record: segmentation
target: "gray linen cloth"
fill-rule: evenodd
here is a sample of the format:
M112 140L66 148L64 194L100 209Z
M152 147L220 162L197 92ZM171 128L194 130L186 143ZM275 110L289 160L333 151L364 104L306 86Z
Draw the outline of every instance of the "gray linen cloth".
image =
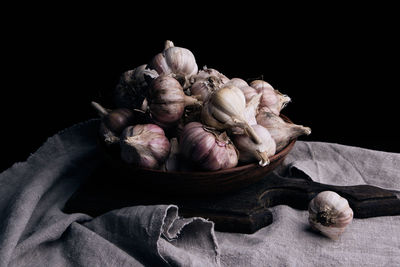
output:
M42 147L22 163L17 163L0 175L0 266L286 266L400 266L400 216L392 216L363 219L355 219L338 241L333 241L310 230L307 219L307 212L281 205L273 208L274 222L253 234L222 233L214 231L214 224L206 218L179 218L178 207L170 203L154 206L135 206L111 211L95 218L80 213L66 214L62 210L65 203L101 161L96 146L96 134L99 120L90 120L67 129L48 139ZM369 184L400 191L400 154L383 152L327 143L298 141L284 163L289 172L295 169L300 170L318 182L341 185Z

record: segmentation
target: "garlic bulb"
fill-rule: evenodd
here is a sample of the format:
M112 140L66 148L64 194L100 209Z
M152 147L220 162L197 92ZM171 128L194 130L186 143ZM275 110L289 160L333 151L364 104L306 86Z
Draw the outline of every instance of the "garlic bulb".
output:
M192 84L190 88L191 94L199 96L199 99L203 101L213 92L218 89L224 84L230 80L226 76L214 69L208 68L206 66L197 74L192 76L190 80Z
M154 124L139 124L137 125L127 127L122 133L120 137L121 155L122 160L130 164L140 167L155 169L159 168L162 163L164 162L168 155L170 150L170 144L162 128Z
M201 115L202 122L207 125L215 128L219 130L225 130L227 129L232 130L232 128L237 127L244 129L245 133L252 138L255 143L260 144L261 140L250 125L246 121L244 115L244 111L246 107L246 100L241 90L234 86L230 85L225 85L220 89L212 93L205 103L204 103Z
M258 91L262 91L264 89L268 89L272 91L275 90L269 83L264 81L265 80L253 80L250 84L250 86Z
M191 85L190 90L191 94L197 96L198 96L199 100L203 100L202 101L206 100L208 96L218 89L219 89L222 84L222 82L215 76L210 76L206 79L198 79Z
M260 101L260 109L263 110L271 111L278 115L279 115L281 110L291 101L290 97L281 93L277 90L276 90L268 83L264 81L260 80L255 80L250 83L250 86L254 88L258 93L262 93L263 95Z
M204 170L217 170L235 167L238 162L238 152L225 132L221 134L217 132L207 128L199 122L191 122L184 127L180 140L180 150L183 155L194 162Z
M256 119L258 124L264 126L270 133L276 144L276 150L279 151L283 149L291 140L298 137L302 135L308 135L312 132L310 128L295 124L284 121L281 117L270 111L261 111L257 114Z
M243 93L247 102L249 102L252 98L254 96L258 94L256 89L253 89L255 88L249 86L247 82L242 79L238 78L232 78L229 82L225 83L228 85L232 85L238 87Z
M113 110L109 111L96 102L92 101L91 104L98 112L102 119L102 122L106 128L115 134L119 135L126 127L134 123L135 119L135 115L134 115L133 111L130 110L126 108L120 108Z
M198 67L194 56L192 52L188 49L174 46L173 42L169 41L166 41L164 51L156 55L151 61L148 65L148 69L155 69L159 75L167 75L172 74L177 80L181 81L185 89L189 84L189 78L198 72Z
M132 70L127 71L122 74L119 82L114 91L114 97L113 95L115 105L119 108L139 109L143 102L145 97L148 84L145 79L145 69L148 65L144 64Z
M314 198L310 201L308 209L309 213L309 222L314 230L318 231L332 239L337 240L341 234L345 231L345 228L349 225L353 218L353 211L350 207L347 200L336 193L331 191L325 191L320 193Z
M276 145L270 134L267 129L260 125L253 125L251 126L257 134L261 139L263 143L256 144L246 135L233 135L233 141L236 147L239 151L239 160L245 163L248 163L258 159L259 165L263 167L269 164L269 157L274 155L276 151Z
M221 82L222 83L224 84L230 81L230 79L226 77L226 76L215 69L211 68L209 68L206 66L204 66L202 70L200 70L197 74L192 76L191 78L191 82L193 83L199 80L203 80L207 79L211 76L217 77Z
M198 100L192 97L185 95L182 87L176 79L169 76L161 75L153 81L149 87L147 100L149 104L149 108L151 115L155 122L157 124L164 127L169 126L178 122L184 113L185 106L201 104Z

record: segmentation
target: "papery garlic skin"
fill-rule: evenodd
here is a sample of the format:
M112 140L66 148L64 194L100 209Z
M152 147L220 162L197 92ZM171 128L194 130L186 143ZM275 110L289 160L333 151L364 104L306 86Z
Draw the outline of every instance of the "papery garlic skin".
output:
M246 101L242 91L238 88L232 85L224 85L222 88L212 93L206 101L203 106L201 115L201 119L204 124L219 130L227 130L231 131L236 127L242 128L246 134L250 136L255 143L260 144L261 140L247 122L244 116L244 111L246 107Z
M277 147L276 148L277 151L280 151L289 144L290 141L302 135L307 135L311 134L311 128L296 124L288 122L284 120L278 115L270 111L261 111L257 114L256 119L258 124L263 126L268 129L272 137L275 141Z
M257 123L256 116L258 112L258 108L262 94L260 92L260 94L253 96L253 97L246 105L246 107L243 113L245 120L250 126L258 124ZM232 134L243 134L245 133L243 128L237 127L235 127L231 129Z
M174 78L169 76L161 75L155 79L149 87L147 100L149 104L150 113L155 122L161 126L166 127L170 126L178 122L184 113L185 106L192 105L200 104L200 102L196 99L186 95L185 94L182 87L178 81Z
M139 125L127 127L122 133L120 137L121 159L127 163L135 165L135 166L153 169L158 169L168 156L170 149L170 144L168 139L165 135L163 129L154 124L139 124Z
M122 74L118 83L114 91L113 100L117 108L141 109L140 108L145 98L148 85L145 78L145 70L148 65L144 64L139 66L132 70L127 71Z
M190 90L192 95L194 96L198 96L198 99L202 101L206 100L209 96L209 95L220 88L222 84L221 80L220 80L215 76L210 76L206 79L198 79L191 85Z
M325 191L320 193L314 198L310 201L308 209L309 213L309 222L313 229L318 231L330 238L334 240L337 240L341 234L345 231L346 227L350 224L353 218L353 211L350 207L347 200L336 193L332 191Z
M273 88L270 84L262 80L255 80L250 83L251 87L255 89L258 93L262 93L262 97L260 101L260 105L259 109L262 110L271 111L278 115L279 115L282 109L291 101L290 97L281 93L277 90Z
M106 127L104 123L103 122L100 124L99 133L102 139L107 144L105 145L109 145L118 144L120 140L118 136Z
M230 81L230 79L226 77L226 76L215 69L211 68L207 68L207 66L204 66L202 70L200 70L197 74L192 76L191 78L191 82L193 83L199 80L203 80L207 79L211 76L217 77L221 82L223 84L225 84Z
M184 126L180 141L180 151L184 156L194 162L203 169L212 171L235 167L238 162L238 154L233 144L226 134L220 134L214 131L207 129L205 126L198 122L192 122Z
M166 75L173 74L174 77L181 82L185 89L189 84L189 78L194 75L198 72L198 67L194 56L192 52L185 48L179 47L175 47L171 41L166 41L165 48L163 52L158 54L149 62L148 67L150 69L155 69L159 75Z
M254 162L255 160L259 161L259 165L263 167L269 164L270 160L268 159L275 154L276 150L276 145L270 134L267 129L260 125L253 125L251 126L260 138L261 138L262 142L261 144L256 144L246 135L233 135L233 141L236 147L239 151L239 160L245 163Z
M229 80L226 76L214 69L208 68L206 66L195 75L191 76L190 81L191 82L190 91L192 95L198 96L199 100L205 101L208 97L212 93L217 90L223 85L229 81Z

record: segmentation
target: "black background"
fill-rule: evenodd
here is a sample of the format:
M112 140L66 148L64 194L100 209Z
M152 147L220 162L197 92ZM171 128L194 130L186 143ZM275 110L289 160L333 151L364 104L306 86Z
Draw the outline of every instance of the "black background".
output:
M2 157L0 171L19 161L23 161L51 136L64 128L96 116L90 105L90 101L95 100L109 106L110 94L118 80L121 73L145 63L161 50L166 39L172 40L176 46L186 47L194 53L199 67L206 65L220 71L230 78L237 77L248 79L262 77L277 89L291 97L292 101L282 112L295 122L312 128L312 134L300 140L331 142L385 151L400 152L400 143L398 139L398 84L399 68L397 20L390 14L390 8L362 10L358 8L349 10L345 8L328 13L326 10L288 13L284 11L275 17L270 17L276 11L254 7L245 10L221 11L206 8L197 14L189 13L191 9L174 16L166 12L152 13L151 8L126 10L121 9L107 13L98 13L94 10L62 14L58 12L31 13L28 9L25 13L18 12L3 25L2 38L2 66L1 129ZM140 12L153 15L139 17Z

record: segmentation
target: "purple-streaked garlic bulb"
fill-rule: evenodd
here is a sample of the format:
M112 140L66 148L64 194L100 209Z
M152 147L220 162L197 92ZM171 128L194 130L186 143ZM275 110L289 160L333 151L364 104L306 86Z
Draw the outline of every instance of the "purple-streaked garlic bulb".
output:
M267 129L260 125L253 125L251 126L257 134L263 141L259 144L254 143L248 136L244 134L240 135L233 135L233 141L236 147L239 151L239 159L241 162L248 163L253 162L257 160L260 166L264 167L264 166L268 165L270 161L269 158L275 154L276 150L276 145L269 132Z
M203 169L212 171L235 167L238 162L238 153L235 147L225 132L221 134L206 127L202 124L198 122L191 122L184 127L180 140L180 151L184 156L194 162Z
M291 101L290 97L281 93L277 90L276 90L268 83L262 80L255 80L250 83L250 86L255 89L256 89L257 93L262 93L262 97L260 101L260 105L259 109L264 110L271 111L276 114L279 115L281 110Z
M114 91L114 97L113 95L114 104L119 108L140 109L145 98L148 85L145 79L144 73L145 73L146 64L139 66L133 70L129 70L123 73L120 78L119 82L116 87Z
M149 87L147 100L150 113L155 123L163 127L167 127L177 123L181 118L184 113L185 107L191 105L202 104L197 99L186 95L184 92L182 87L176 79L169 76L161 75L153 81Z
M309 135L311 132L311 128L307 127L288 122L282 119L281 117L270 111L261 111L257 114L256 119L258 124L263 126L268 129L277 146L276 149L278 151L282 150L291 140L298 137L302 135Z
M159 75L173 75L177 80L181 81L183 86L186 88L189 84L189 78L193 75L197 74L198 68L195 58L192 52L188 49L174 46L173 42L169 41L166 41L164 51L158 54L152 59L148 65L148 68L156 70Z
M127 163L140 167L154 169L158 169L168 156L170 149L170 144L168 139L165 135L163 129L154 124L139 124L137 125L127 127L122 133L120 137L121 155L121 159Z

